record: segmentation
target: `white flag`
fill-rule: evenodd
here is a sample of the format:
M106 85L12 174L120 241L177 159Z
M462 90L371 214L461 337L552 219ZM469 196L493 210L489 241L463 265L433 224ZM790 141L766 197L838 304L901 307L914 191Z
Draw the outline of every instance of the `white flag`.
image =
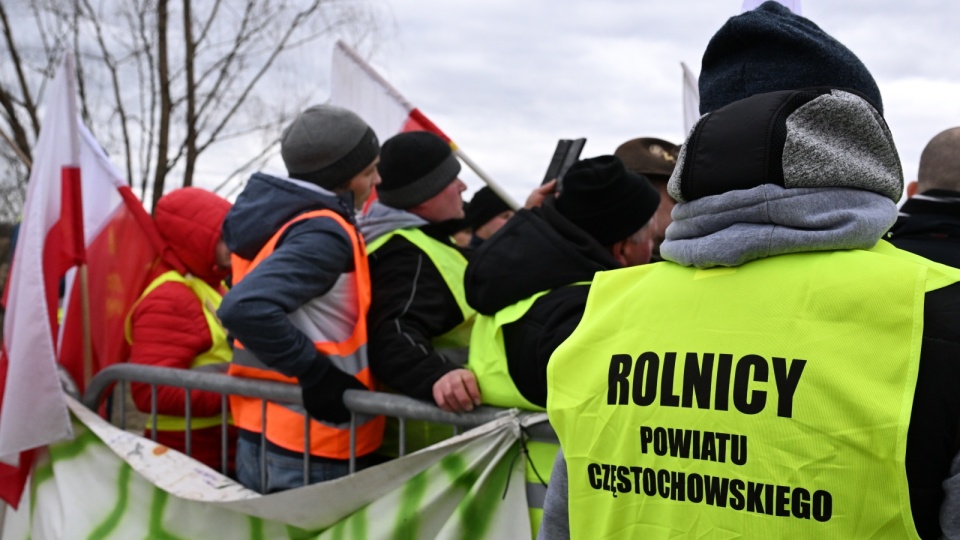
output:
M688 135L700 117L699 108L699 100L698 79L684 62L681 63L683 74L683 103L684 125L685 133Z

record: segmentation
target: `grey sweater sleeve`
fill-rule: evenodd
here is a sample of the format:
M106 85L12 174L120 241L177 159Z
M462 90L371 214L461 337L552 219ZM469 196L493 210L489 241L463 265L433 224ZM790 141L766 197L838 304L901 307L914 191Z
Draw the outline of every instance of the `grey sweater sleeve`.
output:
M954 459L951 465L950 472L950 476L944 480L943 484L944 496L940 509L940 523L942 530L943 538L950 539L960 539L960 453Z
M544 503L544 512L537 540L569 540L570 536L568 509L568 479L564 455L562 449L557 453Z

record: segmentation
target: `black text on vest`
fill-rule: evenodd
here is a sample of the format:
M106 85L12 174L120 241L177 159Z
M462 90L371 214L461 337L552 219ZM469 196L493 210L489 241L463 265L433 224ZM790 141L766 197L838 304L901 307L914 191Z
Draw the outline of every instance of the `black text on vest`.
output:
M771 366L777 395L777 416L789 418L793 415L793 399L807 360L794 359L789 364L784 357L773 357L769 360L762 356L754 354L744 355L735 362L732 354L699 353L687 352L681 368L677 369L677 352L667 352L660 356L654 352L644 352L634 360L628 353L612 355L608 375L608 404L648 406L658 402L659 406L693 408L695 401L698 409L729 410L731 398L735 409L744 414L757 414L766 407L768 392ZM674 381L679 375L679 394Z

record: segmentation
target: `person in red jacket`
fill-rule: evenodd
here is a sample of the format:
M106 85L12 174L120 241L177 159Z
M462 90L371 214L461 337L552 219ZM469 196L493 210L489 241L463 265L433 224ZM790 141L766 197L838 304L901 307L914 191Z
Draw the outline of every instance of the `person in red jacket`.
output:
M130 363L185 369L226 369L232 353L225 332L215 314L224 290L223 281L230 273L230 254L221 238L221 225L231 205L227 200L203 189L188 187L169 192L159 200L154 211L154 220L161 235L188 271L186 275L164 264L159 265L152 279L133 308L127 320L127 338L131 345ZM221 415L222 399L219 393L194 390L190 393L191 419L191 456L216 470L222 470ZM157 386L157 442L186 454L185 391L180 388ZM132 385L133 400L139 411L151 412L151 385L141 383ZM230 425L228 436L228 470L233 471L235 429ZM151 436L152 422L148 421L144 436Z

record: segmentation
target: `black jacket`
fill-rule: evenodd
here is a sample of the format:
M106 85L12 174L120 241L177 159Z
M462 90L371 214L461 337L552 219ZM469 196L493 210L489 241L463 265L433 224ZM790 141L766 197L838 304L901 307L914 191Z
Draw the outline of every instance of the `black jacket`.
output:
M911 491L911 503L918 528L930 523L929 528L919 530L922 537L937 537L941 532L935 527L943 494L938 481L949 476L949 463L960 451L960 398L954 387L960 376L960 283L949 287L926 294L925 302L924 334L921 352L921 362L908 439L906 462ZM960 268L960 193L944 190L930 190L907 201L901 209L901 215L887 237L897 247L947 265ZM920 485L932 487L918 489Z
M541 406L546 406L546 367L551 354L574 330L582 317L589 291L589 286L570 286L576 282L592 281L595 272L619 268L620 264L591 237L560 215L549 198L541 208L518 211L502 229L481 245L473 254L465 275L465 290L468 303L481 314L492 315L506 307L546 290L552 290L538 299L524 316L515 322L504 326L503 333L509 372L518 390L528 401Z
M453 295L436 266L422 250L401 236L394 236L369 256L369 262L372 290L372 299L368 317L368 347L371 370L377 380L406 395L433 403L433 384L447 373L462 366L446 357L432 347L432 339L446 334L464 321L463 314ZM426 225L420 220L419 229L435 240L456 247L450 240L450 229L446 224ZM378 233L385 234L393 225L385 225ZM402 215L398 215L394 225L403 224ZM377 237L363 232L370 243ZM395 214L411 214L394 210Z
M918 254L936 262L960 268L960 192L945 190L930 190L906 201L902 207L900 216L888 235L888 240L897 247Z

